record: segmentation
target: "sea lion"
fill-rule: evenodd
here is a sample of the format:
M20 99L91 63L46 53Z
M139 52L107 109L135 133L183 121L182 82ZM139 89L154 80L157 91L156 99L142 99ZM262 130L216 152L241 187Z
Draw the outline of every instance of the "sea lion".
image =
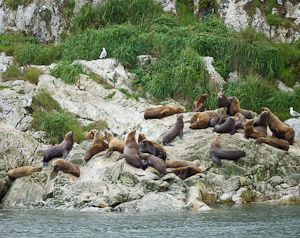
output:
M144 118L147 119L153 119L157 118L160 119L164 117L171 116L169 115L177 114L185 112L185 109L181 107L170 107L162 106L164 107L160 107L148 109L144 112Z
M55 158L63 156L63 159L65 159L72 148L73 146L73 131L69 131L65 136L64 140L59 144L51 147L46 150L44 155L43 162L45 166L49 166L48 162L52 159Z
M94 135L93 145L92 146L86 153L85 157L85 161L87 162L95 155L101 152L102 151L106 150L108 147L108 145L104 142L102 137L100 131L97 131Z
M156 156L165 161L166 159L166 150L159 144L155 142L147 140L145 134L141 133L139 134L138 143L140 147L140 152L143 153L149 153Z
M146 165L147 164L155 169L160 173L159 178L160 178L167 174L166 168L163 160L160 158L154 155L148 153L139 154L141 159L146 161Z
M254 125L254 129L258 130L258 131L262 132L267 135L267 111L263 111L260 116L255 116L253 119Z
M77 177L81 176L80 175L80 170L78 166L78 165L72 163L62 159L57 159L59 160L56 160L51 163L51 167L53 167L53 171L51 173L50 180L54 179L58 172L59 171L61 171L65 173L68 173Z
M210 118L209 125L211 127L213 127L218 124L219 118L220 117L212 117L214 118Z
M219 122L218 123L214 128L212 132L225 133L230 133L232 135L236 133L235 121L230 117L226 116L228 117L224 117L220 118Z
M262 132L258 131L259 130L254 129L253 119L252 119L248 121L247 121L244 127L245 133L244 137L247 138L254 138L256 139L260 137L267 137L267 135Z
M197 167L195 166L185 166L187 167L183 167L177 168L173 170L172 169L172 173L174 173L178 176L183 180L185 180L187 178L199 173L203 173L203 171Z
M267 122L270 129L273 133L272 137L276 137L280 139L283 139L289 142L290 146L292 144L295 136L295 132L294 129L284 123L280 121L280 119L271 112L271 110L263 106L262 111L267 111L266 116L267 114Z
M252 119L252 112L248 110L242 109L240 107L240 103L237 97L233 96L232 99L232 101L230 107L230 115L232 115L232 116L239 112L247 118L245 119Z
M200 163L200 161L199 160L195 160L192 162L184 160L178 159L172 159L168 161L167 160L166 167L167 168L176 168L190 166L194 166L199 167Z
M235 123L236 129L244 129L244 126L246 123L247 122L246 117L239 112L240 113L236 113L234 117L231 117L234 119Z
M207 110L201 113L203 113L208 114L206 115L210 118L217 117L219 116L219 110L221 110L222 114L222 116L227 116L227 112L226 114L227 108L218 108L220 109L211 110Z
M84 140L92 140L94 138L94 134L98 131L94 129L90 131L85 135Z
M244 156L246 155L244 151L227 149L220 146L220 136L218 135L212 143L210 149L210 154L212 158L212 159L217 165L222 166L221 159L233 160L237 160L242 157L246 157Z
M218 95L218 108L226 107L227 108L226 113L229 114L230 112L230 107L231 103L226 97L224 92L219 92Z
M23 166L21 167L15 168L10 170L7 172L7 176L8 176L11 182L18 178L30 175L33 173L42 171L42 167L41 167Z
M260 137L254 142L259 143L265 143L270 145L276 148L277 148L287 151L289 150L289 142L285 140L279 139L275 137L269 138L264 137Z
M195 108L191 111L194 112L203 112L205 108L205 103L204 105L205 100L210 96L207 94L203 94L199 97L198 101L194 101Z
M147 162L146 164L143 163L139 156L140 152L139 146L136 142L135 137L136 131L131 131L127 137L125 144L124 151L124 156L127 163L134 167L138 168L142 168L144 171L148 166Z
M203 129L208 128L210 124L210 120L207 114L206 114L202 112L201 112L197 114L197 120L190 125L190 128L193 129Z
M171 130L164 134L163 138L162 139L164 145L169 145L171 144L167 144L171 141L178 135L180 139L182 139L183 133L183 129L184 125L183 120L183 116L182 114L178 116L176 122L174 126Z
M124 149L125 145L125 141L119 140L114 137L113 134L109 133L110 132L105 131L105 138L107 139L108 143L108 148L109 148L107 152L106 151L106 156L112 155L113 151L117 151L123 154Z

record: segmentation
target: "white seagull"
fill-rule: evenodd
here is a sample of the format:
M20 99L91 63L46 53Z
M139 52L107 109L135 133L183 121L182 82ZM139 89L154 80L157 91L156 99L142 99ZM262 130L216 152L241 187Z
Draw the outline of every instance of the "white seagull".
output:
M99 59L105 58L107 55L106 49L103 47L103 50L100 55Z
M282 0L277 0L277 2L279 5L283 5L283 4Z
M300 113L297 112L293 110L293 107L290 107L289 110L290 110L290 114L295 117L297 116L298 118L300 115Z
M45 11L47 8L44 4L39 10L39 13Z

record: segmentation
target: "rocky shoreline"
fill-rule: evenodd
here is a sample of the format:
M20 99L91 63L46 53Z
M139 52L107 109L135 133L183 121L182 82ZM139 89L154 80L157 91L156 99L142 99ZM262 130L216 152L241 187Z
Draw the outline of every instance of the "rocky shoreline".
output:
M115 151L110 157L105 157L105 151L95 155L87 164L84 159L85 153L93 145L91 140L74 145L66 160L79 165L81 174L79 178L60 172L54 180L50 180L51 167L44 167L41 172L15 180L8 189L5 184L7 171L13 168L26 165L41 166L44 152L49 146L34 140L30 123L32 118L26 109L32 103L32 97L46 89L64 110L76 114L81 122L88 123L84 118L106 121L110 131L119 135L118 139L125 140L129 132L135 130L146 135L147 139L162 144L162 136L175 124L177 114L160 119L145 120L142 115L146 109L161 106L182 106L171 99L155 106L148 99L142 98L137 101L116 89L108 89L82 74L76 85L69 85L47 74L47 66L37 66L46 69L36 85L21 80L0 83L10 87L0 90L0 104L2 111L0 118L0 193L4 196L1 201L3 207L20 207L29 206L56 209L78 209L84 211L124 212L141 211L159 211L210 210L210 205L219 203L224 204L256 202L272 202L280 204L300 204L299 184L300 176L300 142L297 137L288 152L263 144L257 144L254 139L245 139L243 129L233 135L221 133L221 145L226 148L243 150L247 155L236 162L224 160L219 168L210 157L209 150L212 142L219 133L212 133L212 128L193 130L189 128L190 122L184 125L183 138L172 141L173 146L164 146L167 152L167 159L181 159L191 161L198 159L200 163L199 168L205 173L195 175L183 181L174 174L170 173L159 179L159 173L150 167L144 171L130 166L124 159L117 161L121 154ZM116 77L116 87L128 85L132 76L121 70L123 77ZM195 112L183 113L184 121L189 120ZM100 61L86 63L86 65L98 65ZM107 97L113 93L112 98Z

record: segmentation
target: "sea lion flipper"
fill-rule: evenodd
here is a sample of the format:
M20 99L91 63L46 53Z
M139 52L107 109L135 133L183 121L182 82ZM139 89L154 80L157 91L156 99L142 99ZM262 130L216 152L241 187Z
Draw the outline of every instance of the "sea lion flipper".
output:
M48 162L43 162L44 166L49 167L50 166Z
M182 139L183 135L183 128L181 128L179 134L179 138Z
M63 153L63 159L67 159L66 158L68 155L68 151L66 149Z
M212 159L217 165L221 167L222 166L221 159L218 157L212 154L211 155Z

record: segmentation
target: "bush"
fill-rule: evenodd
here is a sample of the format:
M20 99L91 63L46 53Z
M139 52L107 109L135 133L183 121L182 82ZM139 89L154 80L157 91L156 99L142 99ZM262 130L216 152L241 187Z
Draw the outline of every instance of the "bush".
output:
M6 72L2 73L1 77L3 82L9 81L12 80L16 80L21 79L21 73L19 67L17 65L13 64L14 65L9 65L7 68Z
M60 105L57 101L52 98L49 92L44 91L33 97L32 100L33 98L32 104L33 110L44 110L48 112L56 111L61 113L62 109Z
M25 80L31 82L29 83L37 84L38 82L39 76L43 74L38 68L32 68L25 70L25 72L23 78Z
M72 64L71 63L70 61L62 61L52 69L50 71L51 75L57 78L59 78L66 83L71 84L75 84L75 83L77 79L78 75L84 73L84 68L82 64L78 62L76 62Z
M83 130L86 131L90 131L94 129L99 130L104 130L108 128L108 126L106 122L107 121L99 120L91 123L87 126L83 126Z

